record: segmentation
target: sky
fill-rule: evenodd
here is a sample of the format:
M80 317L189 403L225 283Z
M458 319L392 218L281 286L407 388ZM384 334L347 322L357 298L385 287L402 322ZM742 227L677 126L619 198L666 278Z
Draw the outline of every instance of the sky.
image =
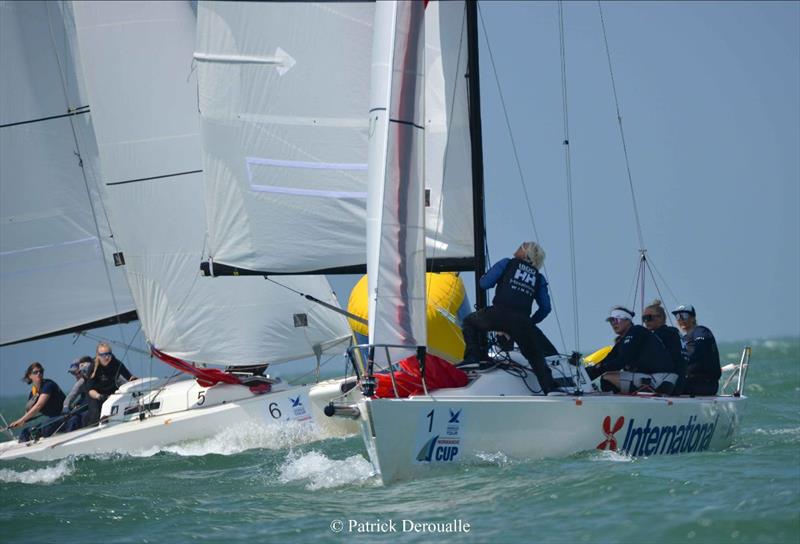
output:
M669 310L680 302L696 305L699 323L709 326L719 340L745 342L757 338L800 335L800 2L607 2L602 7L645 248L651 264L659 273L658 287ZM542 328L560 349L589 352L610 342L614 334L604 320L611 305L631 305L640 249L597 3L569 2L564 4L565 56L577 291L573 291L567 198L558 5L552 2L484 2L480 6L488 35L481 30L481 88L488 244L492 261L511 255L522 240L537 239L547 251L546 272L557 311L543 322ZM66 388L72 379L65 371L71 359L94 352L95 340L69 336L0 348L0 396L25 394L20 378L31 360L42 361L50 377ZM137 324L94 331L99 335L143 347ZM147 357L131 354L126 363L138 375L164 375L164 368ZM356 277L333 277L330 281L344 305ZM572 292L577 293L579 334L576 340ZM516 162L504 115L508 116L520 164ZM645 300L659 296L648 278ZM530 198L535 230L525 202L523 183ZM475 292L472 274L463 274L469 293ZM506 105L505 114L498 94L498 82Z

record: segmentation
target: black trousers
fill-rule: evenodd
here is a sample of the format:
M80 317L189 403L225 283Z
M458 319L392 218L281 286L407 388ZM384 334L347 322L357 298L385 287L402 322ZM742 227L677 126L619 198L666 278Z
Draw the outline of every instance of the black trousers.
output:
M683 384L682 395L703 396L716 396L719 385L718 380L707 378L700 376L689 376Z
M465 345L464 361L478 361L487 359L488 347L485 340L485 333L489 331L501 331L506 333L517 343L523 356L527 359L545 395L554 388L552 375L545 361L543 351L537 340L540 336L544 336L530 320L529 316L512 312L495 306L489 306L467 316L463 322L462 329L466 346Z

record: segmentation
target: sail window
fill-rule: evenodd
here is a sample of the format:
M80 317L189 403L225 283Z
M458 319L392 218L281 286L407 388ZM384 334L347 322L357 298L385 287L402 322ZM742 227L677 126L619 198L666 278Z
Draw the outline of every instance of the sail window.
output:
M294 325L295 328L302 327L308 327L308 317L306 313L299 313L293 315Z

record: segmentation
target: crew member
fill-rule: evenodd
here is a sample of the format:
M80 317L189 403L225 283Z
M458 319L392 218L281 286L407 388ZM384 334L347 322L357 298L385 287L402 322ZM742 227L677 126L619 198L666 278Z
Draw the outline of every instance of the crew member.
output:
M677 371L666 348L659 338L640 325L633 325L634 312L622 306L613 307L607 320L617 335L614 346L607 356L599 364L586 367L587 372L592 379L602 376L601 383L602 390L626 393L632 393L644 390L651 390L659 393L670 394L677 380Z
M683 333L683 339L689 358L687 378L683 393L695 396L709 396L716 395L721 375L720 359L717 345L713 334L707 327L697 324L695 308L691 305L679 305L672 313L676 317L678 326Z
M519 346L521 353L529 362L545 395L554 390L553 378L536 339L541 333L536 325L550 313L551 307L547 281L540 271L545 255L544 251L537 242L525 242L519 246L512 258L505 258L499 261L480 279L479 284L482 289L496 288L492 305L472 313L464 319L462 328L465 342L464 362L475 363L487 359L487 347L483 341L487 331L501 331L509 335ZM538 307L534 314L530 315L534 300Z
M26 411L24 415L10 424L8 428L16 428L21 427L27 422L41 414L50 417L55 417L61 414L62 407L65 397L64 393L54 381L44 378L44 368L39 362L33 362L28 367L23 377L23 381L31 385L31 389L26 406ZM49 436L58 430L63 421L57 420L40 427L39 436ZM26 428L20 434L19 441L23 442L31 439L30 429Z
M688 356L681 340L680 334L677 328L666 325L666 313L660 300L656 299L644 309L642 316L643 325L654 334L659 337L669 353L678 375L677 382L672 392L675 396L680 395L686 379Z
M97 347L93 370L87 383L88 395L88 410L85 421L85 425L93 425L99 421L102 403L118 389L117 380L120 376L129 381L137 379L114 355L109 344L101 342Z

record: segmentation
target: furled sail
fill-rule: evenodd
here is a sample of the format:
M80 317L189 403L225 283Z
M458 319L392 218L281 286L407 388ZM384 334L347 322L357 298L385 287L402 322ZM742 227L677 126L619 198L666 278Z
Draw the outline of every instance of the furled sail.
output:
M370 344L426 345L425 270L423 159L424 147L424 92L425 8L422 2L385 2L376 4L372 66L370 115L369 194L367 221Z
M96 188L98 172L97 150L92 125L92 106L77 81L71 52L66 45L65 30L72 22L64 17L60 5L54 2L32 1L28 2L1 2L0 7L0 71L2 78L0 97L0 345L8 344L135 318L134 305L122 271L114 266L113 255L116 251Z
M367 164L370 128L368 123L371 57L375 3L199 2L196 53L205 159L209 236L208 253L214 273L261 271L273 273L307 273L316 271L363 272L366 262ZM466 41L462 36L464 2L428 4L436 13L428 30L429 70L436 72L425 95L431 115L423 121L434 135L426 151L426 240L429 255L448 269L469 269L472 265L472 203L466 89Z
M74 4L75 27L74 44L79 50L86 86L95 106L93 110L103 181L102 191L118 241L124 249L125 269L148 341L167 355L195 362L237 365L290 360L318 353L345 340L351 334L344 318L262 278L202 278L198 266L206 250L206 229L201 146L193 56L196 24L191 2L90 2ZM337 302L324 276L283 277L281 283L335 305Z

